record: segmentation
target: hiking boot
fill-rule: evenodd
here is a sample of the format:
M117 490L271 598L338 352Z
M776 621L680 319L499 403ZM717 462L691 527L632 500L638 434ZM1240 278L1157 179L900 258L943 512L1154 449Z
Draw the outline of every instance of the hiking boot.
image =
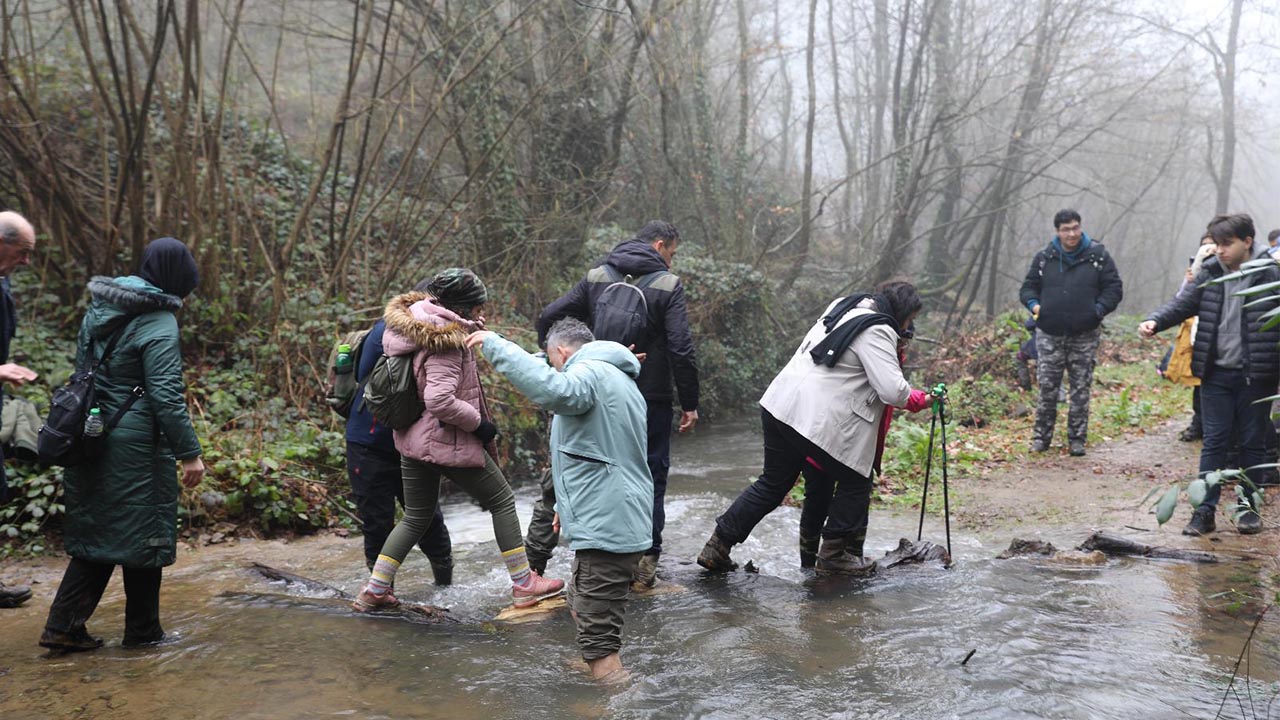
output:
M1048 451L1049 447L1049 442L1046 440L1036 439L1031 443L1030 451L1034 453L1043 453Z
M1216 531L1216 526L1214 514L1215 508L1201 506L1194 510L1191 520L1183 529L1182 534L1188 536L1201 536Z
M0 608L16 608L28 600L33 596L30 587L17 585L11 586L6 585L0 581Z
M799 536L799 546L800 564L801 568L814 568L816 564L817 555L820 543L820 537L816 536L807 536L803 534Z
M697 564L708 570L715 572L728 572L737 569L738 565L730 558L730 551L732 544L720 537L716 531L711 536L697 558Z
M400 605L400 601L389 590L381 595L371 592L368 585L365 585L352 603L352 609L358 612L368 612L387 609L394 609Z
M38 642L39 646L62 652L77 652L94 650L103 646L103 640L90 635L84 627L72 632L64 632L45 628Z
M1069 442L1069 454L1074 457L1080 457L1086 455L1085 445L1084 441L1074 440Z
M121 647L128 649L139 649L143 648L156 647L167 643L172 638L162 630L156 634L143 638L136 638L125 635L121 643Z
M437 587L445 587L452 584L453 560L451 555L441 559L433 558L429 558L430 564L433 572L434 582Z
M1252 510L1245 510L1236 521L1236 526L1239 533L1243 535L1258 534L1262 529L1262 520L1259 514Z
M513 604L515 608L524 608L532 606L543 600L559 594L564 590L565 583L561 580L543 578L537 571L531 571L529 580L524 586L513 584L512 589Z
M633 588L644 590L652 589L656 583L656 574L658 563L659 555L645 554L641 558L633 574L632 581Z
M876 570L875 562L866 558L852 554L848 551L849 545L849 538L827 538L823 537L816 562L816 570L818 574L831 575L837 574L844 575L872 575Z
M1193 422L1178 434L1178 439L1183 442L1192 442L1203 439L1203 429L1200 424Z

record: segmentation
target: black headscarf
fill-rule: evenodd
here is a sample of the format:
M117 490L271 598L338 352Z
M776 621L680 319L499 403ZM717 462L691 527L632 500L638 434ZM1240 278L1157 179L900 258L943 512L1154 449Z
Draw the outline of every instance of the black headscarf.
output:
M144 250L138 272L138 276L167 293L182 298L188 296L199 284L199 274L196 262L188 248L179 240L169 237L155 240L148 244Z
M825 338L809 351L814 363L833 367L844 352L861 333L870 327L883 324L888 325L901 336L902 332L894 316L881 312L874 312L860 315L841 325L837 325L842 317L868 298L872 299L877 309L890 307L891 303L885 295L856 294L847 297L838 302L822 320L827 334Z

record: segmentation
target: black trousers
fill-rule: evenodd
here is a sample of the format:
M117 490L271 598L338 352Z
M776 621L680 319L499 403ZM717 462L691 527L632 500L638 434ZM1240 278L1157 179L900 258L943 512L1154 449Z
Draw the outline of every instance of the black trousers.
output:
M833 539L843 538L860 529L865 532L872 487L871 480L838 461L762 408L761 412L764 447L764 469L758 479L749 486L717 520L717 532L722 539L734 544L743 542L762 519L780 504L805 469L814 470L805 460L810 456L823 467L822 475L835 486L825 523L821 531L822 537Z
M396 523L396 502L404 503L404 495L400 456L395 453L387 454L356 443L347 443L347 466L354 499L361 520L366 564L371 569ZM451 557L451 539L438 503L433 520L417 545L432 561L443 561Z
M116 566L112 564L98 563L72 557L50 609L46 624L46 629L68 633L80 632L95 611ZM162 639L164 635L159 618L159 594L162 576L161 568L135 568L123 567L123 578L126 597L124 643L129 644L152 642Z
M669 476L673 415L673 405L669 402L652 402L647 404L647 461L654 483L654 493L652 547L644 553L650 555L659 555L662 550L662 533L665 526L665 495Z

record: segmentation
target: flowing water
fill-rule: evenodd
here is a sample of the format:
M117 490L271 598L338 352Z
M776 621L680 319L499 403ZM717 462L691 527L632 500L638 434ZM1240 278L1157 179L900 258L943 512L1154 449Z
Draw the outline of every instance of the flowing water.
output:
M312 717L409 718L865 718L1113 718L1214 717L1255 614L1223 612L1230 588L1245 588L1275 567L1262 562L1215 567L1116 559L1101 567L1060 566L1042 561L992 559L1011 538L953 534L955 567L910 566L864 581L815 580L799 571L796 560L797 509L779 508L733 553L740 562L752 558L761 571L705 578L691 562L718 515L757 471L761 452L754 422L705 429L676 440L662 573L683 590L633 600L628 609L623 657L634 678L621 688L598 688L577 668L572 621L563 611L538 624L426 625L354 615L335 603L312 602L243 570L252 559L355 591L364 577L359 538L320 537L287 543L251 541L183 554L167 572L163 592L164 622L180 641L144 652L120 649L124 597L117 578L89 628L109 640L98 652L49 658L35 644L54 582L43 583L28 608L0 611L0 718L279 718ZM469 618L491 618L508 600L487 514L456 497L444 507L458 554L455 587L435 589L425 557L414 555L400 572L397 587L401 599L446 606ZM1280 649L1273 621L1263 621L1223 717L1266 717L1280 680ZM915 518L874 507L867 552L880 554L914 532ZM1067 547L1084 536L1084 527L1042 528L1044 537ZM561 551L547 574L565 578L571 554ZM534 494L527 486L518 493L524 522ZM941 522L929 519L926 538L942 542Z

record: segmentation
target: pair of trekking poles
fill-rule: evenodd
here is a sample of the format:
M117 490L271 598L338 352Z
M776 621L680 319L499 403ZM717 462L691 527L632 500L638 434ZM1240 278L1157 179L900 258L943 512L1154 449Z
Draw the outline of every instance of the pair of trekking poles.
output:
M917 542L921 541L926 510L930 479L934 453L934 441L939 425L941 425L940 439L943 495L944 501L944 517L947 554L951 555L950 521L949 513L948 460L946 437L946 409L947 388L945 384L940 382L928 390L933 399L929 441L926 464L926 472L921 503Z

